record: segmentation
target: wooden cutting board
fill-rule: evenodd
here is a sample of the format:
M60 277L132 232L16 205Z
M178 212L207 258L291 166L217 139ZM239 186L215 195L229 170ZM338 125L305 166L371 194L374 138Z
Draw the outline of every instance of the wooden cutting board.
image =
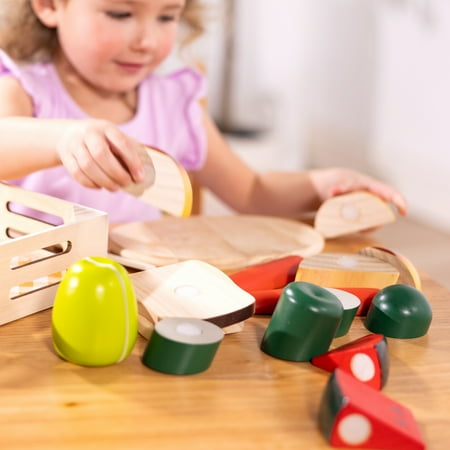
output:
M294 220L282 218L253 215L238 215L236 216L196 216L185 218L168 217L157 221L129 223L114 227L110 233L110 252L128 258L159 266L195 259L209 263L226 272L234 271L252 265L293 254L305 257L320 253L324 246L324 237L309 225Z

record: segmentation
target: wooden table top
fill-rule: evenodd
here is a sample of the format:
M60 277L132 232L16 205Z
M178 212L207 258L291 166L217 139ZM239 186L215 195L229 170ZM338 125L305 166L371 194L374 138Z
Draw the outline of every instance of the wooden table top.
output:
M147 342L140 336L130 357L120 364L98 368L84 368L61 360L54 352L51 340L51 312L47 310L0 327L0 449L177 449L321 449L330 448L318 430L317 416L320 399L329 374L305 362L290 362L274 358L260 351L260 343L269 321L267 316L255 316L247 321L242 332L226 335L209 369L202 373L185 376L169 375L156 372L143 365L140 360ZM448 449L450 440L450 292L423 274L423 290L433 308L433 321L427 336L410 340L388 339L391 374L382 392L410 409L415 417L428 449ZM371 244L369 235L356 235L327 242L326 251L352 252ZM336 347L369 333L358 316L347 335L332 342Z

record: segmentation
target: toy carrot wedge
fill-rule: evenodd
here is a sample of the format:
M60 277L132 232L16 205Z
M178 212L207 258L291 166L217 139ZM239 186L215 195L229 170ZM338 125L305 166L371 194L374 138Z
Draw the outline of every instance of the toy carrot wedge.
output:
M290 255L274 260L249 267L230 275L230 277L238 286L247 291L267 290L281 288L295 279L295 275L299 264L303 258L297 255Z
M255 309L254 314L265 315L271 315L273 312L277 304L282 293L284 288L278 288L274 289L268 289L264 290L248 291L254 297L255 301Z

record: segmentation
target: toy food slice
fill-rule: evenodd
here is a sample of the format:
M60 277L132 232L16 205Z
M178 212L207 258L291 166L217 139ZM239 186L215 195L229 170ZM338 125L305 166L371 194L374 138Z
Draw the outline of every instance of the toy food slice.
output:
M362 337L311 359L311 363L315 366L331 372L338 368L350 374L360 381L380 391L387 381L389 370L389 359L386 338L380 334L372 334Z
M409 259L397 252L396 251L381 247L366 247L358 252L365 255L374 257L378 259L389 263L398 269L399 275L398 283L410 285L421 291L421 281L420 276L416 268Z
M143 160L147 176L143 183L131 185L124 189L133 195L137 196L143 201L171 215L183 217L189 216L192 208L192 189L189 177L184 168L174 159L169 155L157 149L143 146L143 152L141 156Z
M321 233L326 238L332 238L348 234L381 226L394 221L396 217L388 204L378 197L368 192L360 191L362 192L354 192L333 197L323 203L316 213L314 225L315 229Z
M399 449L422 450L425 446L415 419L409 409L386 396L380 391L368 386L340 369L336 369L330 377L321 400L319 416L319 428L331 446L335 447L385 449Z
M223 328L239 323L252 316L254 309L254 298L231 281L228 276L213 266L201 261L192 260L131 274L138 302L139 320L139 331L144 337L148 338L155 323L165 318L178 317L202 319L213 323Z
M390 264L373 257L361 254L321 253L320 254L304 258L299 265L296 277L296 281L304 281L326 287L339 288L376 288L380 289L386 286L397 283L399 275L398 270Z

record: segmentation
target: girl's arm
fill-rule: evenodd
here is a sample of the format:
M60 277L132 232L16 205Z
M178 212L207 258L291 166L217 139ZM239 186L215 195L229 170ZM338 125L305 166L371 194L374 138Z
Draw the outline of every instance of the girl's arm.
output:
M317 210L321 203L327 199L337 194L359 190L368 190L378 195L386 201L394 203L402 214L406 214L406 202L398 191L372 178L353 170L337 168L315 170L299 172L277 172L257 173L250 168L232 151L211 119L205 114L204 120L208 144L208 154L204 167L194 174L196 181L207 187L223 201L238 212L250 214L262 214L296 216Z
M17 178L43 168L55 166L60 163L51 143L57 141L57 136L53 136L46 127L40 127L37 121L31 118L33 110L33 105L30 98L16 80L10 77L0 77L0 84L0 127L0 157L2 161L0 168L0 179L4 180Z
M7 180L18 178L39 170L53 167L63 164L75 180L88 188L102 187L113 191L128 185L134 181L142 181L145 175L138 149L139 144L123 133L112 123L100 120L37 119L32 117L33 107L31 100L22 87L15 79L1 76L0 81L0 154L0 179Z

